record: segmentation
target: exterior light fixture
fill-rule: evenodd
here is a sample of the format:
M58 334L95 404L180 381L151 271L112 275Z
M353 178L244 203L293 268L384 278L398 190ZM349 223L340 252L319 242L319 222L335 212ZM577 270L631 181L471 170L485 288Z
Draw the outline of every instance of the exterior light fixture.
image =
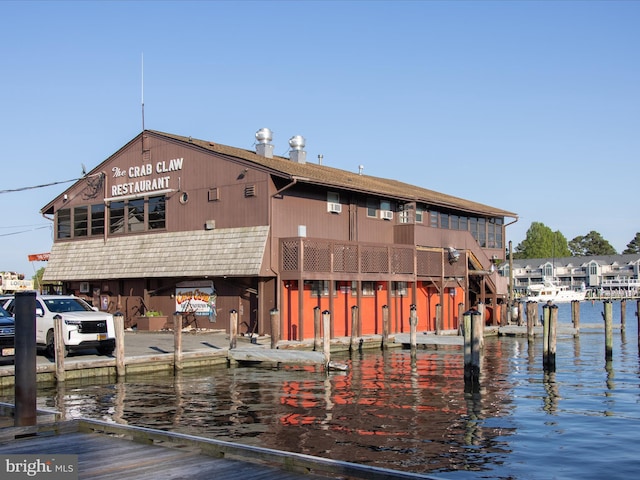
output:
M456 249L453 247L449 247L448 250L448 260L450 264L454 264L455 263L459 260L460 256L460 252Z

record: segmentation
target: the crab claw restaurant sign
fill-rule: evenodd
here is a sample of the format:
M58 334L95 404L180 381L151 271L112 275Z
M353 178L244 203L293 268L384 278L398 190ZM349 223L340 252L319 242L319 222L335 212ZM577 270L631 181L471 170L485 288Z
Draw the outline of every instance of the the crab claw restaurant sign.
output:
M78 456L69 454L52 455L42 454L28 454L24 455L16 454L0 456L0 477L4 480L42 479L55 480L78 480Z
M215 322L217 313L216 310L216 300L217 296L215 292L213 282L209 281L203 281L201 282L184 282L177 284L175 297L176 301L176 312L183 314L192 314L198 316L208 316L210 322Z
M111 187L111 196L116 197L149 193L166 190L170 188L171 173L182 170L184 160L182 157L169 160L165 160L154 163L148 163L127 168L121 168L115 165L112 169L112 176L114 183Z

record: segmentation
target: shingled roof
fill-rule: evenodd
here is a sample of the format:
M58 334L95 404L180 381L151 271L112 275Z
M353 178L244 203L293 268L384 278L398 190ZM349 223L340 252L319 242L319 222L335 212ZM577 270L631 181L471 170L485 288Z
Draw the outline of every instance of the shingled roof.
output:
M352 172L315 163L298 163L284 157L276 156L268 158L258 154L254 151L233 147L209 141L151 130L147 133L182 143L227 156L244 160L268 169L272 174L279 175L286 178L296 178L299 183L315 184L402 200L419 202L432 206L494 217L518 217L515 213L419 187L394 180L376 177Z

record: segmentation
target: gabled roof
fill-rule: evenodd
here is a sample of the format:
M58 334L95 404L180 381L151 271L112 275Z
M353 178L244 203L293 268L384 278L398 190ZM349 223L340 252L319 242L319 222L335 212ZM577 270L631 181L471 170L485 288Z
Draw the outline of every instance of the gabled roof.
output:
M489 216L502 217L518 217L515 213L426 189L394 180L381 178L352 172L315 163L298 163L284 157L276 156L268 158L258 154L254 151L228 146L209 141L149 130L147 133L177 141L209 151L243 160L268 169L271 173L287 178L295 178L300 183L314 184L352 191L367 193L400 200L419 202L434 206Z
M557 267L565 267L574 264L578 264L584 267L591 262L595 262L601 265L613 265L617 264L628 265L640 262L640 254L621 254L619 255L606 255L578 257L545 258L533 259L513 259L513 268L540 268L545 264L551 264Z

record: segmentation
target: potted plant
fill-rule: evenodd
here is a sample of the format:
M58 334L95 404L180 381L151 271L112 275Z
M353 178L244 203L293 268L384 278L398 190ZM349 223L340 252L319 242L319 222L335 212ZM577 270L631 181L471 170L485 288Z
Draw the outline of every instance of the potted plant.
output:
M153 310L147 310L143 316L137 316L137 329L147 331L158 331L164 329L166 325L167 321L167 316L162 314L162 312Z

